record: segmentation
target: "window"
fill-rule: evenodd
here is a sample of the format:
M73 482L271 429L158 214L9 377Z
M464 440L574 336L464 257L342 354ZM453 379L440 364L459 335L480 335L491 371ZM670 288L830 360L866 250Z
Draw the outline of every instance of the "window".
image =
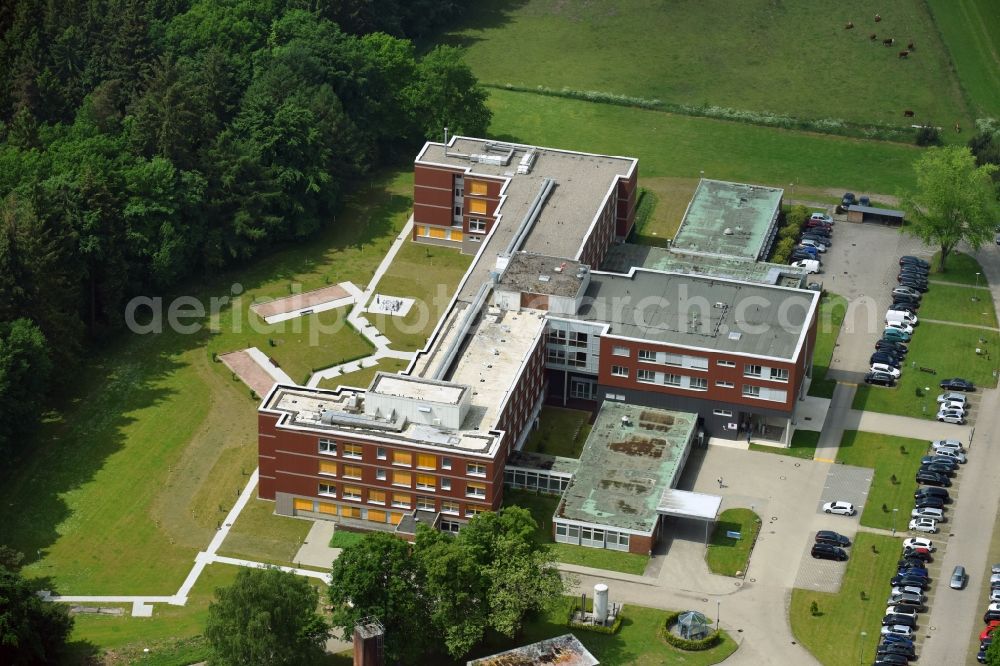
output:
M320 483L318 487L318 494L323 496L332 497L337 497L336 486L332 484L328 484Z
M446 500L441 501L441 512L445 514L449 514L458 515L460 506L458 502Z
M319 439L319 453L331 455L337 455L337 444L335 441L326 439Z
M358 507L343 506L341 509L341 516L347 518L361 518L361 513L360 508Z
M473 233L486 233L486 221L482 219L476 218L469 218L469 231Z
M442 520L440 524L440 530L444 532L454 533L458 533L461 526L459 522Z
M374 504L384 505L386 501L386 492L378 490L369 490L368 495L368 502Z
M471 497L486 498L486 484L475 482L467 482L466 487L466 495Z
M640 382L649 383L653 383L655 380L655 371L641 369L637 371L637 380Z
M666 365L675 366L679 367L683 365L684 355L667 353L665 355L664 362Z
M734 388L735 384L733 382L720 380L715 382L716 386L722 388Z
M392 500L392 506L399 508L411 508L412 496L408 494L397 493L393 493Z
M465 513L467 517L473 517L481 513L488 511L486 507L470 505L466 507Z
M612 376L621 377L628 377L629 373L628 368L621 366L613 365L611 371Z
M482 464L477 464L471 463L467 465L467 474L471 476L477 476L486 477L486 466Z
M381 460L385 460L387 456L385 447L377 447L377 459Z
M713 414L717 416L732 417L732 411L723 409L714 409Z
M386 470L382 469L376 469L376 479L384 482L387 478L387 474Z
M470 194L480 196L485 196L487 193L487 184L485 181L469 180L469 190Z
M707 370L708 364L707 358L692 356L686 356L685 360L687 367L699 370Z
M344 486L343 493L343 498L349 500L355 500L360 501L362 496L362 491L360 487Z
M574 398L588 400L593 400L596 393L596 386L593 381L584 379L572 378L570 388L570 396ZM527 409L525 409L525 415L527 415Z
M761 377L762 373L762 368L760 365L746 364L744 367L744 376L751 377Z
M442 490L451 490L451 480L443 477L440 481L440 486Z
M681 386L681 375L669 374L669 373L664 375L663 384L669 386Z
M751 385L743 385L742 390L743 396L748 397L760 397L760 387Z
M441 459L441 465L442 469L448 470L452 469L452 463L451 458L445 457Z
M393 451L392 464L395 465L412 466L412 454L408 452L398 451Z
M479 236L473 235L468 237L469 242L478 243L482 241L482 238Z
M381 510L377 510L369 509L366 515L367 520L374 522L386 523L386 512Z
M579 347L586 347L588 343L588 334L581 332L574 332L570 331L568 337L567 345Z
M433 475L419 474L417 476L416 485L418 489L427 490L436 490L436 480Z
M480 199L468 199L468 211L473 214L487 214L487 201Z
M716 365L723 367L736 367L736 366L735 362L731 361L723 360L718 360Z
M348 458L361 459L362 457L362 446L358 444L345 444L343 453L344 457Z
M343 473L344 478L357 479L361 479L363 474L362 467L358 466L349 465L345 465Z
M566 344L567 340L567 330L555 329L550 331L547 335L547 342L555 344Z
M392 480L392 485L410 487L412 479L411 472L393 471Z
M423 469L428 469L432 470L436 469L436 457L431 454L418 454L417 459L417 467Z
M693 390L707 390L707 379L702 377L691 377L690 379L689 388Z
M655 362L656 358L656 352L652 350L640 349L638 352L638 360L646 362Z
M770 368L770 379L773 381L787 382L789 378L789 374L787 369L781 368Z
M416 501L416 508L420 510L435 511L435 503L434 498L418 497Z
M320 460L319 463L319 474L323 475L336 476L337 474L337 464L334 462Z
M614 346L612 349L612 354L617 356L630 357L630 351L628 347L620 346Z

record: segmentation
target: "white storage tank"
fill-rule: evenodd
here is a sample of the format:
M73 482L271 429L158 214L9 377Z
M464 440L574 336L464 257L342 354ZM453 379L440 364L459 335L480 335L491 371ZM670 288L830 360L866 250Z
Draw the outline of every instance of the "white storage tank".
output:
M593 609L595 622L602 625L606 623L608 616L608 585L599 583L594 585L594 600Z

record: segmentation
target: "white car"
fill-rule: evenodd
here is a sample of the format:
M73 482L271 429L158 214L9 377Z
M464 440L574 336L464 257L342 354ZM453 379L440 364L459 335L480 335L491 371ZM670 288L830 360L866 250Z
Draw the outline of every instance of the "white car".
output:
M935 451L941 449L951 449L960 452L964 452L963 444L958 440L935 440L930 443L931 448Z
M958 392L947 392L939 395L937 398L937 403L952 402L958 402L967 403L969 398L965 394ZM939 440L942 442L955 442L958 440Z
M802 239L799 243L799 247L810 247L816 249L820 253L827 253L827 246L813 239Z
M962 464L966 463L967 459L965 454L959 451L955 451L947 449L942 449L936 452L936 456L937 455L953 459Z
M900 595L907 594L916 595L922 600L926 600L923 589L917 586L896 586L891 588L890 597L896 597Z
M944 513L942 509L929 507L924 507L922 508L916 508L911 511L911 518L930 518L939 521L944 521Z
M855 515L856 510L853 504L843 501L826 502L823 506L824 513L851 516Z
M964 414L967 412L967 404L955 401L945 402L939 403L939 411L958 411ZM941 447L944 448L953 448L951 447Z
M918 614L916 609L912 606L896 605L891 605L886 608L885 616L892 614L901 615L905 615L916 619Z
M907 638L913 638L913 629L904 625L888 625L881 627L881 635L885 636L890 634Z
M884 363L873 363L870 367L870 372L882 372L891 375L894 379L898 379L901 374L900 368L896 368Z
M990 584L991 586L995 584L996 583L1000 583L1000 573L996 573L998 574L992 574L990 578Z
M834 222L833 218L826 214L819 212L815 212L811 214L810 219L811 220L823 222L829 224L833 224Z
M990 593L988 600L992 603L996 602L1000 602L1000 589L993 589Z
M793 267L803 269L809 274L816 274L820 273L820 263L816 260L805 259L793 262L789 265Z
M907 548L925 548L932 552L936 549L935 548L931 539L920 537L911 537L903 540L903 546Z
M914 518L909 523L908 530L929 533L938 533L937 521L931 518Z
M995 603L990 603L987 609L987 612L995 612L1000 611L1000 602L993 602Z
M956 410L940 410L937 415L937 420L940 422L950 423L960 425L964 425L966 422L964 412ZM939 451L939 453L949 450L947 449L943 449Z
M886 323L886 328L892 328L897 329L909 335L913 335L913 327L910 325L900 321L891 321Z

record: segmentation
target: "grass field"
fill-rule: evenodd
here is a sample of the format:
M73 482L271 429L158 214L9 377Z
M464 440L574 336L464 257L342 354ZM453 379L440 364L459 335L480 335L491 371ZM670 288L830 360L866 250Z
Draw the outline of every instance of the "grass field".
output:
M920 153L916 147L888 142L866 141L670 114L654 111L492 89L489 104L494 113L490 134L498 138L559 148L637 157L640 161L640 186L650 177L698 178L702 170L707 178L789 187L791 183L842 190L890 193L916 187L912 163ZM863 171L856 168L858 164L868 165Z
M935 23L947 46L967 97L976 117L996 117L1000 112L1000 23L1000 8L994 0L927 0Z
M977 289L973 287L961 287L943 284L932 284L930 290L925 293L917 314L919 320L930 319L970 324L997 328L997 318L991 294L988 289Z
M406 368L410 362L399 359L391 358L383 358L376 365L352 372L346 373L332 379L321 380L319 384L321 388L334 389L342 385L363 388L367 388L378 371L390 373L396 373Z
M364 533L347 531L348 530L335 529L334 533L331 538L329 544L330 548L346 548L355 545L363 540L365 535Z
M827 292L821 300L818 316L817 332L813 357L813 375L808 394L817 397L832 398L836 382L825 378L830 364L837 339L846 314L847 302L842 296Z
M546 406L540 412L539 427L531 432L525 442L523 450L527 452L534 452L573 458L579 458L591 427L588 423L590 412Z
M647 201L640 202L640 209L637 213L635 242L659 244L674 237L698 182L696 178L655 177L653 178L641 178L642 186L646 191L643 198L648 197L650 210L647 218L640 223L639 218L642 206L646 205Z
M643 574L650 558L644 555L558 543L554 542L552 531L552 518L559 502L559 497L505 488L505 505L516 505L529 510L539 526L536 535L541 542L549 545L557 561L565 563L610 570L639 575Z
M799 589L793 589L789 611L792 630L797 640L804 646L825 666L853 666L858 663L869 663L874 657L891 577L895 574L897 561L901 546L899 539L859 531L850 552L850 557L840 591L835 594ZM810 605L814 601L818 604L819 614L815 616L810 613ZM868 635L861 637L862 630ZM873 545L877 553L872 552Z
M482 82L604 92L677 103L773 112L801 118L835 118L864 123L877 122L908 126L901 111L912 108L918 117L950 126L956 119L971 120L946 51L924 4L915 0L887 0L878 5L883 21L874 24L872 5L864 0L821 1L796 3L749 0L742 2L680 0L665 6L656 0L637 0L623 4L496 0L481 3L445 41L466 47L466 59ZM897 39L893 49L868 39L872 33ZM911 39L917 48L907 60L896 57ZM852 30L843 29L849 19L857 26ZM879 91L878 95L851 94L862 91Z
M927 452L927 441L858 431L845 431L837 456L837 462L874 469L874 475L865 507L860 520L862 525L889 530L893 527L893 508L899 508L898 514L894 517L896 532L905 532L914 503L913 494L916 488L915 474L920 465L920 459Z
M396 317L380 314L365 314L366 318L392 341L392 348L402 351L414 351L423 347L451 299L459 282L466 272L472 260L471 256L461 254L457 249L420 245L407 240L376 288L376 294L412 298L416 301L405 317Z
M979 286L986 286L987 282L982 273L982 269L978 262L970 255L960 252L954 252L950 253L947 260L945 273L939 272L940 252L936 252L931 261L932 269L928 277L930 282L941 281L965 284L974 286L977 282L976 273L980 273L978 280Z
M220 550L220 555L286 565L295 563L294 557L305 540L312 525L311 521L274 514L275 502L253 498L248 503L231 529Z
M791 442L791 446L787 448L750 443L749 448L750 451L772 453L778 455L783 455L810 460L814 458L816 449L820 436L820 432L803 430L794 430Z
M963 377L971 380L979 387L994 387L997 383L992 373L1000 363L1000 336L994 331L941 324L921 322L915 331L902 371L901 379L895 388L859 385L853 403L855 409L934 419L937 409L935 398L938 393L938 381L948 377ZM915 394L918 388L930 388L921 398ZM935 369L936 374L921 372L920 367ZM986 349L989 354L976 355L976 348ZM992 354L998 354L998 361L992 361Z
M736 576L745 571L761 525L760 517L750 509L732 508L722 512L717 519L706 554L706 562L713 573L730 576ZM734 539L727 536L727 531L741 531L741 539Z

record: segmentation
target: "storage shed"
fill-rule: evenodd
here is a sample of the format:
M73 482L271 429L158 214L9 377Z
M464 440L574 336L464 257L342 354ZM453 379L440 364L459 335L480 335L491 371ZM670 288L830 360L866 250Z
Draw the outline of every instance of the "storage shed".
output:
M857 205L853 205L848 208L847 215L848 222L856 223L871 222L876 222L884 224L892 224L901 225L904 218L904 211Z

